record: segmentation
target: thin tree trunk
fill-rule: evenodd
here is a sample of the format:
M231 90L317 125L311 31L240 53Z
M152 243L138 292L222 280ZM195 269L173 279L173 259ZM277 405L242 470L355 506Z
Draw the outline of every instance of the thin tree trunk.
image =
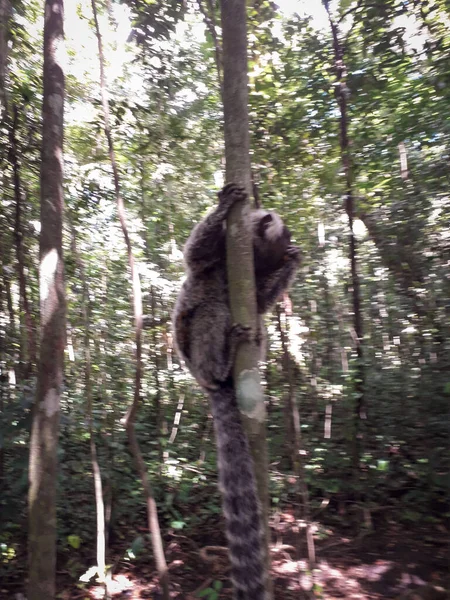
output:
M223 68L222 49L217 35L215 13L214 6L211 0L198 0L198 5L204 19L205 24L212 38L214 46L216 67L221 96L223 100Z
M7 73L8 51L8 40L10 27L11 7L10 0L0 0L0 110L0 122L3 122L7 109L7 96L6 85Z
M281 310L277 307L277 322L281 340L283 357L283 369L288 386L287 403L289 407L292 420L294 436L294 442L292 448L292 460L299 493L302 499L303 513L306 529L306 538L309 564L310 570L314 569L316 561L314 540L311 526L310 507L308 488L306 481L303 456L304 455L301 432L300 417L296 397L293 368L293 363L288 344L288 340L286 332L287 326L287 316L284 312L285 322L285 328L283 328L281 317Z
M55 596L56 538L57 531L56 510L57 449L58 440L60 401L63 378L66 310L62 245L63 215L64 207L63 186L64 71L61 62L61 47L63 43L63 0L45 0L44 38L43 116L42 131L40 264L40 312L41 316L40 345L36 399L33 414L30 448L29 481L29 577L28 600L52 600Z
M0 426L3 430L6 424L4 421L4 411L7 400L7 385L8 379L6 353L6 326L0 333ZM3 442L0 446L0 493L3 494L5 490L5 480L4 476L5 472L5 442L3 439ZM0 314L3 314L4 310L4 288L3 281L0 279Z
M8 69L8 41L10 33L11 20L11 5L10 0L0 0L0 124L8 124L8 96L7 91ZM9 324L7 331L10 342L10 346L12 349L12 341L16 339L15 315L14 310L11 291L11 276L9 272L10 258L9 254L10 246L10 239L6 240L7 234L4 231L0 240L0 251L2 274L2 284L5 295L9 318ZM2 178L0 185L4 196L9 186L9 178L4 168L1 173ZM16 359L15 352L9 350L8 355L11 356L14 367L16 381L19 381L20 375L20 369ZM0 144L0 159L2 162L8 159L9 144ZM5 385L8 378L8 368L5 355L5 359L4 374L2 372L3 382ZM4 453L3 447L0 452Z
M152 351L154 367L154 376L156 393L154 397L154 402L156 413L156 426L158 446L158 453L160 461L160 476L164 459L163 452L162 438L163 432L163 425L161 399L162 399L161 384L159 375L160 367L160 358L157 347L156 322L156 300L155 295L156 293L154 287L152 286L150 291L151 295L151 306L152 324L151 331ZM148 253L148 247L146 243L146 248Z
M103 478L105 482L104 489L105 538L105 548L107 556L109 545L109 534L111 530L111 521L114 498L113 474L115 467L115 457L114 450L116 446L116 423L120 416L115 402L112 411L104 411L104 418L101 424L109 434L106 446L106 463L103 469ZM98 333L94 338L94 349L96 360L96 364L101 366L96 383L97 389L97 396L100 403L104 402L107 396L106 391L107 387L106 372L106 368L104 358L110 355L109 338L109 330L107 325L102 325ZM102 297L105 305L108 305L108 279L109 265L107 261L101 283Z
M246 22L246 0L221 0L221 11L223 58L223 90L226 180L244 186L250 197L252 191L249 146L247 44ZM268 523L270 497L268 487L268 462L265 421L266 411L258 367L259 351L255 343L244 343L238 347L233 374L241 419L249 441L262 511L264 537L262 544L266 575L267 599L272 598L272 584L269 576L270 560L268 546L270 533ZM227 224L227 271L230 306L233 322L249 326L254 333L258 330L252 241L247 230L245 218L250 206L236 205L230 213Z
M135 355L136 361L134 395L133 401L125 418L125 422L129 443L144 490L147 504L148 520L148 526L151 533L151 538L154 556L165 600L169 600L169 575L165 558L162 539L158 520L156 504L147 474L147 469L141 453L135 431L134 423L139 404L142 373L142 331L143 319L142 296L138 270L133 253L126 220L126 213L123 199L120 192L120 180L115 155L109 116L109 106L107 96L106 80L104 70L104 59L102 39L100 33L95 0L92 0L92 7L98 44L100 71L101 98L103 110L105 132L107 140L113 175L118 215L126 245L132 282L132 302L134 315L135 337Z
M154 403L156 414L156 425L158 449L158 453L160 461L159 470L161 476L164 462L164 456L162 440L163 434L163 415L161 403L162 397L162 385L159 374L161 366L161 358L157 350L156 315L156 293L155 289L152 285L150 290L151 300L151 322L150 326L152 347L151 356L154 366L154 374L156 393L154 399ZM145 223L145 172L144 165L140 164L140 170L141 176L140 180L141 202L141 218L143 223ZM144 238L144 253L146 260L150 263L152 260L147 229Z
M408 162L406 146L404 142L400 142L398 145L400 164L400 174L402 178L404 180L408 179Z
M318 321L315 317L317 313L317 301L313 299L309 301L310 306L311 318L307 321L309 328L310 351L311 357L309 372L310 372L309 383L309 392L312 408L312 419L314 423L317 423L319 417L318 404L319 406L318 397L319 358L318 355L318 339L317 325Z
M9 129L10 153L9 155L13 171L14 192L15 202L15 219L14 234L17 262L17 275L19 284L20 302L24 314L26 335L25 344L25 350L21 359L26 363L26 368L23 374L26 379L30 376L36 363L36 350L33 319L28 300L25 272L25 256L23 240L23 228L22 215L23 193L20 176L20 170L19 159L20 151L17 140L18 116L17 106L13 104L12 111L12 118Z
M366 418L364 358L363 353L363 327L360 294L360 284L357 261L357 244L354 232L355 201L354 197L352 160L348 132L349 121L347 104L348 90L346 83L346 69L342 47L340 42L338 29L330 13L328 0L322 0L328 14L332 36L337 83L336 92L340 113L340 139L341 157L346 183L346 193L345 208L349 220L350 238L349 253L351 268L353 319L353 324L356 338L357 366L355 374L355 393L356 399L354 413L353 452L353 465L356 470L359 465L361 451L360 444L360 420Z
M102 479L95 441L93 423L92 365L91 362L90 339L90 334L89 336L91 316L88 284L83 263L77 248L76 239L76 232L71 222L72 236L72 251L77 264L82 285L82 306L84 329L85 333L84 338L84 353L85 363L84 374L85 392L88 420L91 459L94 483L97 524L96 549L98 578L101 583L105 583L105 587L106 597L109 597L106 578L106 550L105 527L105 509L103 495Z
M10 348L8 354L10 358L15 375L15 380L18 381L19 377L20 369L18 368L17 355L14 349L13 341L17 339L16 319L13 302L11 288L11 276L8 267L10 260L8 254L9 254L5 247L4 240L0 240L0 250L2 273L2 282L6 299L6 305L8 313L8 325L6 328Z

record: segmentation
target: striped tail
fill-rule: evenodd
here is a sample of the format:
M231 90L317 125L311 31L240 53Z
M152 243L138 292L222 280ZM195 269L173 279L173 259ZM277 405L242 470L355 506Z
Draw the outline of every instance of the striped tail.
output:
M231 385L224 385L216 391L209 391L214 422L217 448L219 475L219 484L222 495L222 503L226 524L226 530L231 566L231 576L234 587L234 600L265 600L265 579L262 540L263 527L252 461L248 441L243 429L234 391Z

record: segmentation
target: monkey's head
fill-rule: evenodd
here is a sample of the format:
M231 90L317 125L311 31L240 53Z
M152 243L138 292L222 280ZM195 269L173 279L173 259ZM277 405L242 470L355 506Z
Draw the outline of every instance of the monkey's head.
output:
M277 269L285 259L287 250L291 245L291 233L277 213L259 209L251 212L251 226L253 233L254 256L255 272L259 274L266 272L271 272Z

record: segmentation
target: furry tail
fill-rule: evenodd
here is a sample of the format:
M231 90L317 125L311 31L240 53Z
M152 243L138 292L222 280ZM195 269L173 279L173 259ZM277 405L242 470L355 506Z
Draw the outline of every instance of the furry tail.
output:
M219 476L219 483L222 494L222 501L226 524L226 529L231 566L231 575L235 591L234 600L265 600L265 590L264 565L262 547L262 529L261 514L253 469L253 464L246 435L244 433L234 391L231 385L225 385L214 391L210 391L211 406L214 419L218 458Z

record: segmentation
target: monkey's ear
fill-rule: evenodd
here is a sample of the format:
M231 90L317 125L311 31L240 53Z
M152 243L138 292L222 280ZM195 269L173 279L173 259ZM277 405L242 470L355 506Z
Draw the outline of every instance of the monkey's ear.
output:
M265 215L259 220L257 229L257 233L259 237L263 238L266 230L269 225L272 221L273 219L271 214L269 212Z

